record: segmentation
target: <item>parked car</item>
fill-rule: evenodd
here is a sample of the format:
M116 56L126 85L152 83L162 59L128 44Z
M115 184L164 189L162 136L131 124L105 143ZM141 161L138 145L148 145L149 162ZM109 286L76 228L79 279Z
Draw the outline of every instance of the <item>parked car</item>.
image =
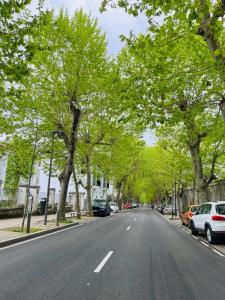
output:
M110 206L108 202L104 200L100 200L96 199L93 202L92 207L93 215L96 216L110 216Z
M114 213L115 213L119 212L119 208L115 202L109 202L110 210Z
M166 205L164 209L164 214L168 214L168 215L172 214L172 205Z
M124 209L131 209L132 207L131 203L127 203L129 202L125 203L124 203L122 207Z
M132 202L132 208L137 208L138 206L139 205L135 202Z
M198 210L199 206L200 205L190 205L186 206L183 210L181 214L181 219L182 225L188 225L186 226L190 227L190 222L193 216L193 212L194 213Z
M161 213L162 214L164 214L165 205L160 205L159 207L158 205L157 211Z
M225 237L225 201L219 201L215 202L208 202L201 205L198 210L194 213L193 214L192 219L190 223L191 230L193 235L197 235L198 233L202 233L206 235L208 242L212 244L216 242L219 237Z

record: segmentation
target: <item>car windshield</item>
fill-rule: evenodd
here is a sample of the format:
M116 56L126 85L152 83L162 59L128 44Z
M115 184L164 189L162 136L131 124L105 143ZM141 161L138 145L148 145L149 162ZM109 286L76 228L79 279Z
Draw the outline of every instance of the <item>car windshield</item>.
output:
M220 205L216 205L216 212L221 215L225 215L225 204L218 204Z
M105 205L106 203L106 201L102 200L94 200L93 203L95 205Z

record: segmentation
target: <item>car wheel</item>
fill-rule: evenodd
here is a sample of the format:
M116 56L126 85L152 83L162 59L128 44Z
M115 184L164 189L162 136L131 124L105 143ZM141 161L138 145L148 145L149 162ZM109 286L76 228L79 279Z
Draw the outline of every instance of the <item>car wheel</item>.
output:
M195 227L194 222L191 222L191 228L190 226L192 235L198 235L198 232Z
M208 243L212 244L216 242L215 236L210 226L207 226L206 229L206 235Z

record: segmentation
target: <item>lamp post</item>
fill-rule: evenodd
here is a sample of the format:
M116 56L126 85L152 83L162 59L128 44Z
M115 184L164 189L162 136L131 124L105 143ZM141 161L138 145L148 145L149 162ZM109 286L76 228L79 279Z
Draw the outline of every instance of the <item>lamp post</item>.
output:
M177 192L176 181L176 177L175 180L175 199L174 197L175 203L175 216L177 216Z

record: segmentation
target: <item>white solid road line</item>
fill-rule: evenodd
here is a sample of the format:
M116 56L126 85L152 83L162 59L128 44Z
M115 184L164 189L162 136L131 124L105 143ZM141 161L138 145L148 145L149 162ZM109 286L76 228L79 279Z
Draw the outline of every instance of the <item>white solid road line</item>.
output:
M109 252L104 258L98 266L94 271L94 273L99 273L103 267L106 263L113 253L113 251L109 251Z
M225 257L225 255L224 255L218 251L214 249L213 248L213 252L214 252L221 256L221 257Z
M200 241L201 243L207 247L209 247L209 245L202 241Z
M132 225L128 226L126 230L129 231L131 227L131 226Z

